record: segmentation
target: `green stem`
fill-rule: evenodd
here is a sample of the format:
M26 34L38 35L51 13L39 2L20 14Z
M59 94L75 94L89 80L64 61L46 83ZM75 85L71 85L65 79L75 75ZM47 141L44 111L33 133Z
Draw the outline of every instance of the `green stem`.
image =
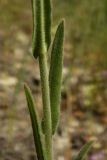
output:
M45 35L44 24L45 26L44 21L44 1L42 0L38 0L40 7L39 5L40 13L38 22L39 24L39 32L40 32L38 36L39 40L38 46L39 48L39 52L38 56L39 60L40 76L41 78L42 94L43 111L44 124L45 128L44 133L45 139L45 143L47 156L47 160L52 160L52 131L51 120L51 116L50 99L49 87L48 72L47 60L46 53L47 51L46 50Z
M47 155L47 160L52 160L52 134L51 119L50 101L49 90L49 86L48 73L47 60L45 52L39 55L39 61L40 73L41 79L42 93L43 109L44 114L44 118L45 138L46 149Z

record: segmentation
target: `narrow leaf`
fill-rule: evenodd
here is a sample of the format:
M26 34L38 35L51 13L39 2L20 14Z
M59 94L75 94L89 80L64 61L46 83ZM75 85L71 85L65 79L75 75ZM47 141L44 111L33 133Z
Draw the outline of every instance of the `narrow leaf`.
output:
M49 48L51 41L51 0L44 0L44 17L45 31L45 39L47 46L47 50Z
M90 141L84 145L77 156L74 160L84 160L86 156L90 150L92 146L93 142L94 141Z
M32 8L33 22L33 43L32 48L34 57L37 58L38 56L42 51L43 50L47 49L46 48L45 43L45 36L44 21L44 4L43 0L31 0L32 4Z
M28 106L29 112L30 112L30 116L32 124L33 133L34 139L36 150L38 160L46 160L45 153L45 152L42 134L39 122L38 116L34 108L35 108L35 106L33 98L31 94L31 92L27 85L24 86L26 98Z
M52 133L54 134L55 131L58 123L60 110L60 102L61 88L62 72L63 56L63 48L64 32L64 21L62 21L59 25L56 32L52 47L51 58L50 70L49 75L50 94L51 111L52 123Z

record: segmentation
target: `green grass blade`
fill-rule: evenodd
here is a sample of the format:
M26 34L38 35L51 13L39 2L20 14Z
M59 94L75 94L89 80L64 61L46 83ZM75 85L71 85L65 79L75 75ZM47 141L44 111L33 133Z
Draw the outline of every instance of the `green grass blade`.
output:
M59 25L56 32L52 47L51 58L50 70L49 75L50 94L51 111L52 123L52 133L54 134L55 131L58 123L60 110L60 102L61 88L62 72L63 56L63 48L64 32L64 21L62 21Z
M74 160L84 160L91 148L93 143L93 141L90 141L84 145L77 156Z
M51 41L51 15L52 17L51 12L51 0L44 0L44 17L45 31L45 39L47 46L47 50L49 48Z
M37 58L40 53L44 50L46 50L45 37L44 21L44 4L43 0L31 0L32 4L32 8L33 22L33 41L32 48L34 57Z
M32 124L33 133L34 139L36 150L38 160L46 160L45 153L45 152L42 134L39 122L38 116L34 108L35 108L35 106L34 101L32 97L31 92L27 85L24 86L26 98L28 106L29 112L30 112L30 116Z

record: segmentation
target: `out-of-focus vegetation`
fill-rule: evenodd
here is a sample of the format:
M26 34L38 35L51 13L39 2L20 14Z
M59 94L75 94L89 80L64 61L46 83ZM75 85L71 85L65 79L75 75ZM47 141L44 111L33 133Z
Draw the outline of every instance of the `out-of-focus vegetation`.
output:
M71 55L74 61L78 61L83 64L92 65L98 64L97 65L98 68L106 68L107 66L107 60L106 62L107 56L107 49L106 45L107 41L107 2L106 0L102 1L98 0L89 0L91 1L85 0L80 0L82 1L76 0L72 0L64 1L58 0L60 1L55 1L55 6L59 7L55 7L56 11L56 16L64 14L63 15L66 19L67 36L72 46L72 50Z

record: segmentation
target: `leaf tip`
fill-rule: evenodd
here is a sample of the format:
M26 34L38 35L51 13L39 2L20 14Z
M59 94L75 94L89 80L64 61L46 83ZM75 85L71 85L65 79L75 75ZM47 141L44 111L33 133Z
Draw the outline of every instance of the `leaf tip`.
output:
M59 29L60 27L63 31L64 30L65 22L65 21L66 20L62 19L59 25Z
M25 82L24 84L24 89L25 91L28 87L28 86Z

